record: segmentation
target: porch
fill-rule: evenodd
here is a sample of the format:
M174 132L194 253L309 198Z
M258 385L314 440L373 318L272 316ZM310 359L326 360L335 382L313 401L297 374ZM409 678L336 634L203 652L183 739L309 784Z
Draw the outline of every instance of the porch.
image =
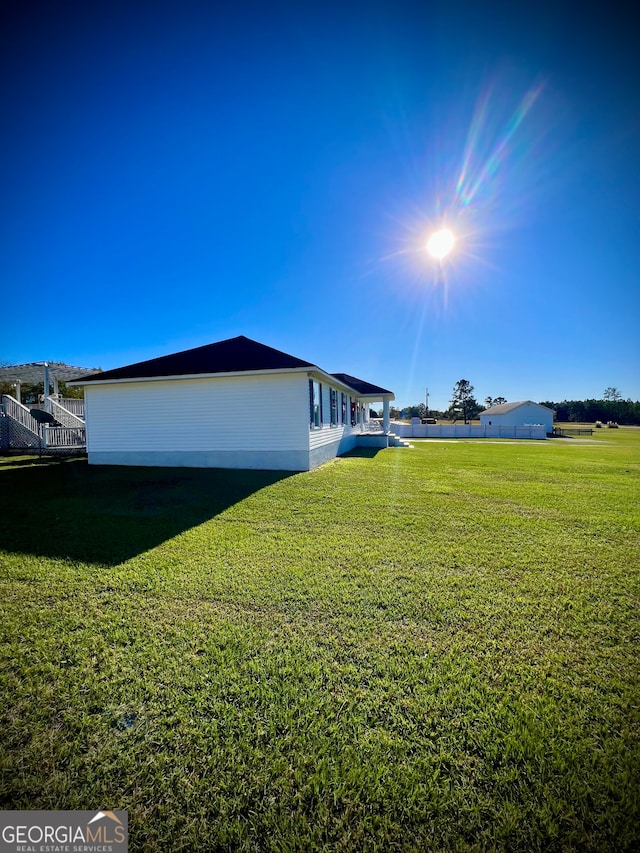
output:
M361 433L357 436L356 446L365 447L375 447L379 448L392 447L411 447L410 443L406 441L395 432L392 427L385 428L384 418L371 418L362 425Z

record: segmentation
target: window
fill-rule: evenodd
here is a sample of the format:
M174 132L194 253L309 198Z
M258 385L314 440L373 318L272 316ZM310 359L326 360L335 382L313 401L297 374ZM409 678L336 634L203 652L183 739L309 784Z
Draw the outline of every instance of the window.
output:
M310 378L309 383L310 420L310 428L320 428L323 422L322 411L322 384Z
M336 426L338 423L338 391L330 387L329 391L330 397L330 420L331 426Z
M340 423L346 424L347 420L347 415L346 417L347 409L347 396L343 391L341 394L341 406Z

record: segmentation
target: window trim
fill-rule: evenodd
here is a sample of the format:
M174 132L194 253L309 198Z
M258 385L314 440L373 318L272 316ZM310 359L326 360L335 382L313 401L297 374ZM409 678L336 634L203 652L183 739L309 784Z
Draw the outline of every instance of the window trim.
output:
M330 412L330 423L331 427L337 427L339 423L338 402L338 391L334 388L330 387L329 390Z
M309 421L310 429L322 429L323 423L323 412L322 397L323 389L320 381L309 378Z

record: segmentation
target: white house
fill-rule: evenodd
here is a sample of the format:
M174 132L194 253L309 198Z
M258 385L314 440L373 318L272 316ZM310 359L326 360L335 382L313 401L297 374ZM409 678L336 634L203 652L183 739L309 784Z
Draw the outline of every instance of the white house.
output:
M529 400L502 404L491 407L479 413L481 426L522 427L540 425L544 426L546 433L551 433L553 429L554 410Z
M395 398L392 392L346 374L331 374L306 361L242 336L104 372L71 383L85 387L85 413L89 464L245 468L298 471L309 470L353 448L369 426L369 404L383 402L383 435L389 444L389 402Z

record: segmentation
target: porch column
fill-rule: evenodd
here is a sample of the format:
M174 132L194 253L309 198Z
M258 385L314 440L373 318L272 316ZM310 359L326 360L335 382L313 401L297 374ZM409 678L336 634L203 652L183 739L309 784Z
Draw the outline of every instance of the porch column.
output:
M59 394L59 390L58 379L56 375L54 375L53 378L53 396L57 399Z
M21 403L21 382L16 380L15 385L15 397L19 403L20 401Z
M390 414L389 399L384 397L383 402L383 432L388 433L390 429Z

